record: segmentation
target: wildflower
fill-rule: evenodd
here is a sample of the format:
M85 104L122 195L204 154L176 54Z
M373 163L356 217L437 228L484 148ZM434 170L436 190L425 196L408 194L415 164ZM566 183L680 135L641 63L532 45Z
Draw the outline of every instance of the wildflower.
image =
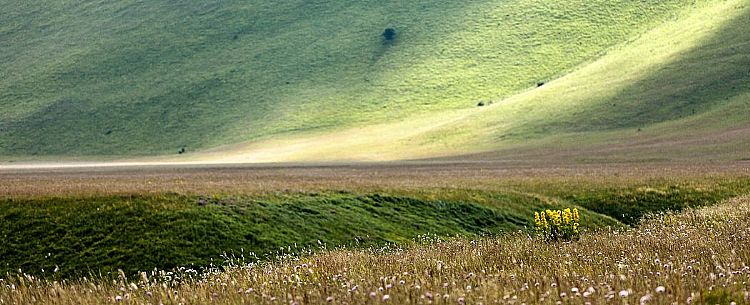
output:
M664 286L659 286L655 288L655 292L660 293L664 293L665 291L666 290Z
M542 212L535 212L534 217L534 223L537 234L551 240L566 240L568 241L577 239L580 233L579 229L579 225L580 216L577 209L567 208L563 210L546 210Z
M330 296L326 298L326 302L330 303L331 302L335 299L334 298Z
M651 294L646 294L640 298L640 304L642 305L648 303L652 298Z
M123 299L123 297L118 295L118 296L115 297L115 301L117 302L121 302Z
M625 290L621 290L619 293L619 295L620 297L625 298L629 296L629 291Z
M383 296L382 300L385 302L387 302L390 298L391 297L387 294Z
M404 285L405 283L404 279L403 281L402 279L399 283L400 285Z
M463 305L465 304L465 299L463 297L459 297L457 300L458 304Z
M563 210L562 215L562 220L564 224L568 224L571 223L572 219L572 213L570 209L568 208L567 208Z
M573 287L572 289L571 287L571 292L574 293L579 293L579 289L577 287Z
M376 292L372 292L368 295L372 298L376 298L377 294Z

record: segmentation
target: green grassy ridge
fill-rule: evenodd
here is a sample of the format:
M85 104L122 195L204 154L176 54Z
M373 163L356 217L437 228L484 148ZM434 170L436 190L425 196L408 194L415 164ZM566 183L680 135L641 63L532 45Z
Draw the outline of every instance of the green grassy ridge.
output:
M532 226L531 217L534 211L578 206L582 210L584 226L591 229L635 223L648 214L708 205L750 192L749 182L744 178L720 179L692 183L667 180L623 185L536 184L507 185L507 191L435 190L412 194L387 195L379 193L361 194L334 192L267 195L263 197L246 197L225 195L193 196L175 194L89 198L45 198L5 200L0 202L0 235L5 242L0 248L0 257L4 257L0 273L15 272L19 268L29 273L55 277L71 277L100 272L106 274L121 268L129 274L154 268L166 269L181 266L221 265L223 253L258 253L261 257L296 244L295 252L307 247L318 248L318 239L330 247L339 246L365 247L389 243L410 244L416 236L427 234L471 237L527 229ZM56 266L60 268L57 274L49 274Z
M534 197L496 194L492 200L513 201L512 207L457 201L424 200L376 194L363 195L327 193L288 195L263 199L218 196L198 197L177 195L88 198L63 198L8 200L0 201L0 236L4 241L0 247L0 274L16 272L20 268L26 273L57 277L68 277L99 273L106 274L121 269L130 274L145 270L192 266L203 267L222 264L221 256L225 253L253 252L262 256L296 244L295 252L304 247L318 247L318 240L330 246L369 246L389 243L408 244L419 235L434 234L441 236L469 236L490 235L522 229L530 225L531 211L551 207ZM613 219L583 211L589 227L617 225ZM58 266L58 273L50 274Z
M188 150L285 134L292 134L405 118L414 113L473 107L481 100L493 100L524 90L568 71L672 16L694 1L490 1L479 3L445 1L400 2L272 1L228 1L200 5L184 1L127 1L112 3L89 3L77 1L45 5L21 1L8 2L0 14L0 39L11 43L0 45L0 155L171 154L185 144ZM384 45L380 33L388 25L398 29L396 42Z
M728 199L750 191L746 185L749 181L743 181L744 187L734 186L730 187L724 186L712 190L674 185L656 188L646 187L629 188L597 193L569 195L563 198L572 204L584 207L595 212L610 216L628 225L635 225L647 215L669 211L679 211L689 208L696 208L719 203Z
M750 194L750 175L729 175L704 173L699 176L692 176L688 173L674 174L674 178L656 177L635 180L623 179L616 176L596 182L571 179L557 180L553 179L537 181L533 183L510 184L505 186L521 194L538 197L542 193L546 198L551 198L563 205L578 206L597 213L611 217L626 225L637 225L643 218L652 214L666 212L677 212L690 208L697 208L721 203L732 198Z

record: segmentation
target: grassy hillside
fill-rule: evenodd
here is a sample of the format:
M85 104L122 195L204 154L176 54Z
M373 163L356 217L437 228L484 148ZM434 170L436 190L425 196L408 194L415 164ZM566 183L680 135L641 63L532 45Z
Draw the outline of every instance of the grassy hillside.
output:
M750 45L750 35L744 29L750 26L750 8L747 1L720 1L689 11L677 21L671 22L641 36L637 41L614 50L601 59L543 88L516 96L497 105L488 113L473 118L483 122L473 126L489 133L496 139L515 142L555 135L580 133L593 135L609 133L627 141L644 137L638 133L653 128L657 130L647 135L664 137L721 131L730 128L747 127L749 110L750 76L746 68L750 63L750 55L740 51Z
M497 101L565 74L607 52L611 46L631 40L644 31L676 17L683 8L704 3L684 0L654 1L504 1L460 2L439 0L386 2L378 1L225 1L199 4L189 1L135 1L101 2L71 1L43 4L16 0L3 4L0 21L0 155L121 155L173 153L185 145L189 150L283 135L294 135L406 119L418 113L475 108L479 101ZM396 40L384 43L381 34L387 26L397 30ZM679 111L703 110L688 100ZM535 130L573 119L529 126ZM613 101L619 108L606 109L620 111L628 102ZM606 126L636 126L626 122ZM602 112L593 106L586 114Z
M251 144L225 147L203 156L202 160L239 161L318 160L385 160L434 157L486 152L478 158L528 159L557 157L581 160L628 160L715 159L734 160L749 158L750 110L750 54L741 51L750 46L750 34L744 30L750 26L750 3L745 0L701 2L676 13L674 18L626 43L610 48L602 57L542 86L502 99L493 100L492 105L416 116L402 122L381 124L316 135L283 137Z

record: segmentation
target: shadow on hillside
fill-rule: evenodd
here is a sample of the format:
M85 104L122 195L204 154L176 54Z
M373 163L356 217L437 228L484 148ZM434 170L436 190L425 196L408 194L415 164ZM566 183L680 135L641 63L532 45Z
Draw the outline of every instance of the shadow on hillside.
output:
M750 44L750 7L737 7L743 10L740 16L727 22L710 38L683 54L676 60L662 66L658 71L623 90L617 95L601 101L595 105L559 121L544 125L554 131L572 131L576 132L626 128L639 128L652 124L682 118L712 109L732 97L744 92L750 91L750 55L747 51ZM575 122L590 121L579 127Z

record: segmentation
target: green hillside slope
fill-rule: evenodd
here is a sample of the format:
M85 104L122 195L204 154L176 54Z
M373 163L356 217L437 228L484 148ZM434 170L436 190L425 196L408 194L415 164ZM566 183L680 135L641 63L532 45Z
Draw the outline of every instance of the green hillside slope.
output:
M469 145L486 149L524 147L526 151L549 151L565 148L579 154L617 156L631 158L684 159L707 158L740 159L748 157L750 124L750 54L743 51L750 47L750 6L748 1L717 1L688 10L679 18L641 36L638 40L614 50L599 60L541 88L518 95L494 105L486 112L474 115L460 122L421 137L444 143ZM473 138L472 143L467 143L466 138Z
M0 19L0 155L103 155L170 154L187 145L188 151L219 145L402 120L417 114L475 108L479 101L499 100L566 74L604 54L611 46L628 41L647 30L676 17L683 8L704 3L684 0L654 1L565 1L525 0L466 2L432 0L387 2L365 1L226 1L207 3L188 1L144 1L90 2L81 0L47 3L11 0L4 4ZM397 31L395 41L385 42L381 34L387 26ZM536 129L553 128L568 121L559 120L527 127ZM702 110L687 99L678 113ZM608 111L618 111L630 102L614 100ZM667 118L675 117L673 109L661 108ZM599 114L599 108L589 108L590 113ZM621 126L636 126L635 121Z
M608 160L744 160L750 158L750 77L750 54L744 51L750 46L750 4L747 0L704 1L675 13L675 17L625 43L609 48L606 54L539 88L532 88L508 98L493 100L490 106L453 110L414 116L407 120L319 134L278 137L272 140L224 147L194 158L205 161L251 162L325 160L387 160L444 157L479 154L469 158L523 160L545 159Z

